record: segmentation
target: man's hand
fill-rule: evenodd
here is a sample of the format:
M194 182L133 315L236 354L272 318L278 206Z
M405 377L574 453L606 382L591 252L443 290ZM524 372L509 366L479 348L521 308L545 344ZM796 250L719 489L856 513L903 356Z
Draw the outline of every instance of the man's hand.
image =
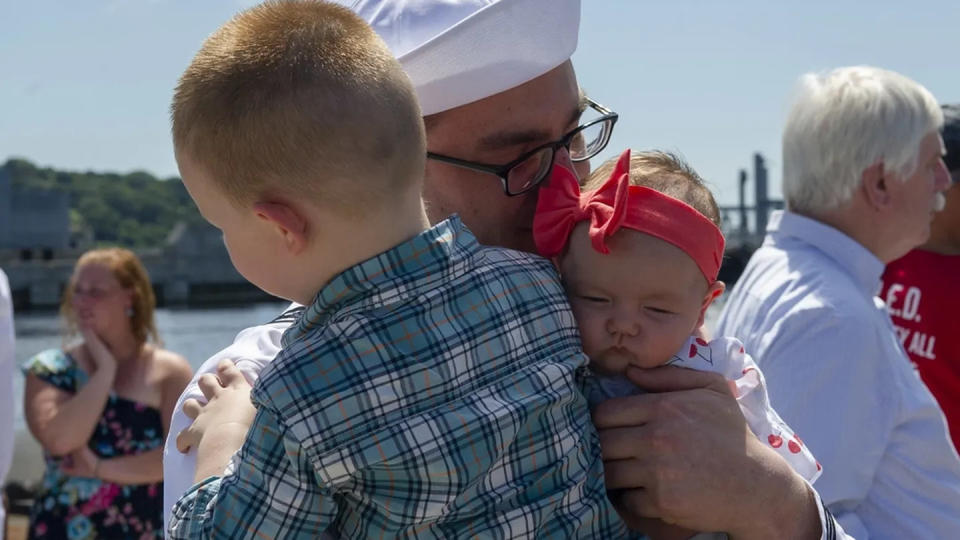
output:
M666 366L649 370L629 369L627 375L633 382L652 393L608 400L598 405L593 412L594 422L599 431L607 489L621 491L614 496L616 508L631 528L643 530L646 518L659 518L665 522L700 531L725 531L739 538L819 538L819 519L815 499L804 481L773 451L765 447L749 430L727 383L721 375Z
M202 480L208 476L221 474L232 454L240 448L257 411L249 399L251 387L234 363L225 359L218 364L216 375L206 374L199 378L198 385L207 401L204 405L193 399L185 400L182 411L195 421L178 435L176 441L179 452L186 453L192 448L197 448L198 454L195 480Z

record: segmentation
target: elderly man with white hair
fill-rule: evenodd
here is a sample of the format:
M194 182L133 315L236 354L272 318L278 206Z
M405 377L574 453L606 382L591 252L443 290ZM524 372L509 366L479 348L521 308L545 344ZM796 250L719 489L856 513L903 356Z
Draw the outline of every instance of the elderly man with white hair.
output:
M718 322L718 334L739 336L761 365L768 381L772 404L805 440L822 464L824 472L816 487L847 533L858 538L955 538L960 536L960 461L949 443L941 411L908 362L878 293L883 266L927 240L934 212L941 208L949 179L943 159L944 147L939 131L944 118L935 99L926 89L900 74L869 67L852 67L804 77L783 134L783 190L788 210L771 215L766 238L737 283Z

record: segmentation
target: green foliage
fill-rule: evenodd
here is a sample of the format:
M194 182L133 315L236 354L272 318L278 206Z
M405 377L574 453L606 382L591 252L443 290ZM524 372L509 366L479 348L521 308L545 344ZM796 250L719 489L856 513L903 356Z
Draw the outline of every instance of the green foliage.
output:
M8 174L14 187L62 191L70 194L70 227L77 231L89 226L92 230L96 244L111 244L134 248L156 247L161 245L172 228L179 221L194 222L203 221L179 178L158 179L146 172L138 171L127 174L59 171L51 168L40 168L23 159L10 159L0 168Z

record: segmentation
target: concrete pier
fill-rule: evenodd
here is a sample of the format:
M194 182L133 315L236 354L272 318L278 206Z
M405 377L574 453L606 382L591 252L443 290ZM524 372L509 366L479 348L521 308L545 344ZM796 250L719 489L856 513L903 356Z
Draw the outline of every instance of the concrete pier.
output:
M273 298L248 282L233 268L219 231L207 224L180 224L171 233L164 247L137 252L150 276L159 305L207 305L239 303ZM41 308L53 308L58 306L77 259L83 252L57 255L47 260L35 258L22 260L13 253L0 259L0 265L8 275L16 309Z

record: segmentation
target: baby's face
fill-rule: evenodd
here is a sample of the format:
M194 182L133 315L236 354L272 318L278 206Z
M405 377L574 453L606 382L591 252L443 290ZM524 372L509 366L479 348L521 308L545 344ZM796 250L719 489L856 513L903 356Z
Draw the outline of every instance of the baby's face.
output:
M560 263L560 269L580 331L585 351L591 360L591 368L603 374L621 374L630 366L650 368L662 365L672 357L699 324L702 312L709 300L707 282L694 261L684 252L671 244L650 235L623 228L606 241L610 254L602 254L594 250L588 236L586 223L582 223L571 233L568 251Z

